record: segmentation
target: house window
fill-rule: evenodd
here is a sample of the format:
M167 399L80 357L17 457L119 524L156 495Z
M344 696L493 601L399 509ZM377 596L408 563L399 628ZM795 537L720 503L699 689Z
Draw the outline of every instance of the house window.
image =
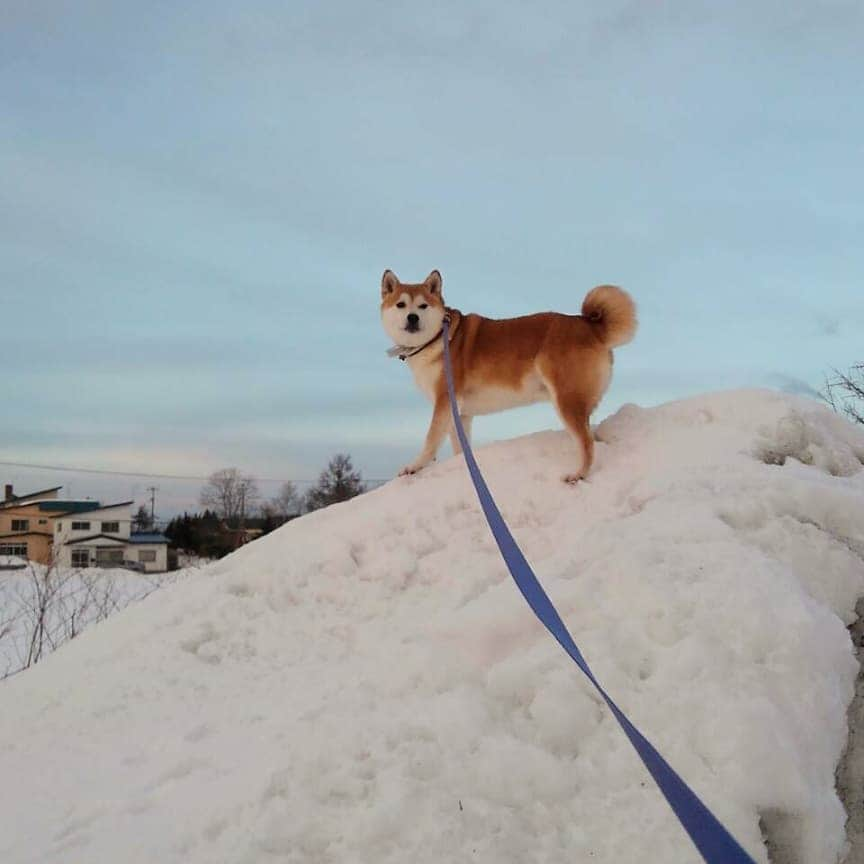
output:
M72 549L71 554L71 563L73 567L80 567L78 568L88 567L90 562L90 554L88 549Z
M122 564L124 559L124 554L123 549L105 548L98 548L96 551L96 562L101 565L110 564Z
M29 520L25 519L11 519L11 531L29 531Z
M119 525L119 521L114 521L110 522L101 522L101 533L119 533L120 529Z
M76 530L86 531L90 530L91 524L89 521L72 521L71 526L72 530L78 531Z
M139 550L139 562L144 563L156 563L156 550Z
M7 543L3 544L0 544L0 555L17 556L27 558L28 556L28 548L26 543Z
M47 520L45 519L39 519L38 522L39 525L45 525L47 524Z

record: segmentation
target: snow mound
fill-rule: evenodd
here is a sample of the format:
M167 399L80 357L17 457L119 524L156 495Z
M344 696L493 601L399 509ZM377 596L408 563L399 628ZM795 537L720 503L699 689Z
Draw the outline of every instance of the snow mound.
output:
M86 629L165 585L174 583L186 577L188 570L184 569L163 573L142 573L122 568L72 568L48 567L25 559L15 558L21 564L0 574L0 679L19 673ZM5 560L0 556L0 571Z
M489 535L461 459L449 459L413 478L398 480L349 503L308 515L97 626L0 688L0 772L9 790L0 817L0 860L7 862L407 862L698 862L697 854L599 697L533 616L508 576ZM864 436L817 404L774 392L748 391L710 395L646 410L628 405L598 427L597 463L589 481L572 488L558 479L572 464L572 444L564 433L547 432L482 448L477 456L505 517L599 679L615 700L759 862L794 864L836 862L843 851L845 814L834 790L834 770L847 739L846 712L857 670L847 629L864 588Z

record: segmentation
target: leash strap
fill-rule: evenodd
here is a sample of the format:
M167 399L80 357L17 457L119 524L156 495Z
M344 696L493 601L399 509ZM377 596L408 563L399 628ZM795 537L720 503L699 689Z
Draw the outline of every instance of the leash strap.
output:
M509 530L484 480L464 431L457 405L449 348L449 318L445 318L443 327L445 374L454 424L477 495L501 554L517 586L535 614L595 687L612 712L681 823L707 864L756 864L753 860L697 796L623 713L598 682Z

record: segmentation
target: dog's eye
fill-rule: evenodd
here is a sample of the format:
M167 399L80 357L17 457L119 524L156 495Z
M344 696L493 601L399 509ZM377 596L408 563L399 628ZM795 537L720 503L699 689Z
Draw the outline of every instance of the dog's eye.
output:
M420 304L419 307L422 310L428 308L428 304L424 303L422 304Z
M401 301L397 302L396 306L401 309L406 307L406 303L404 301Z

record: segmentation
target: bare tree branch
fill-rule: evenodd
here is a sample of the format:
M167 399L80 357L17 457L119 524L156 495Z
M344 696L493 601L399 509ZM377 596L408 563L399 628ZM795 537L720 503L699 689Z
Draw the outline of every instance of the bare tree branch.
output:
M214 511L233 527L242 527L246 518L252 511L260 495L255 479L248 475L244 475L236 468L228 468L213 473L200 493L200 503L205 507Z
M836 411L844 414L853 422L864 425L864 362L853 365L847 374L836 369L833 370L833 377L826 378L825 388L821 395L826 402Z

